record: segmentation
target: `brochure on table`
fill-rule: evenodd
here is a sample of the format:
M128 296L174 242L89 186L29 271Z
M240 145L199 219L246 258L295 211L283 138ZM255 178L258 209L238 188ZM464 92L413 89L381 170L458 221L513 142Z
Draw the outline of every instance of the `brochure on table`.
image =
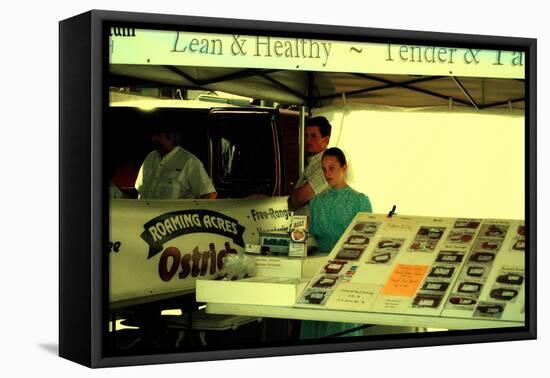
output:
M327 261L312 279L297 301L296 307L300 307L415 315L474 318L514 321L524 321L525 241L524 220L514 220L441 218L402 216L387 217L381 214L359 213L354 219L328 257Z

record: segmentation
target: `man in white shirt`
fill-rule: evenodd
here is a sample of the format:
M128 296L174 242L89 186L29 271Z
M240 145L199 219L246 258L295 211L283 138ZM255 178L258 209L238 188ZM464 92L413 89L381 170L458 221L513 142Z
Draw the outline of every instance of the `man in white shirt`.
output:
M289 196L288 202L289 208L294 211L306 205L314 196L322 193L330 188L324 176L321 164L322 155L327 148L330 139L331 131L331 126L326 117L312 117L306 121L305 130L305 150L308 154L308 163L298 180Z
M194 198L205 198L214 199L217 195L216 191L200 160L193 154L179 146L180 134L173 128L168 127L156 129L152 136L153 151L147 155L140 169L134 186L138 190L140 199L171 199Z

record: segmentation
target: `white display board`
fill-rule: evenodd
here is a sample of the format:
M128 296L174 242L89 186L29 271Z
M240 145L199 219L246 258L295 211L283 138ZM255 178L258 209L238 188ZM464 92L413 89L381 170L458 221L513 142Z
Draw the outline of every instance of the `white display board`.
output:
M525 229L523 220L472 219L395 216L389 218L385 215L377 214L359 213L351 223L329 255L327 261L310 282L297 302L296 307L423 316L511 321L524 322L525 240Z

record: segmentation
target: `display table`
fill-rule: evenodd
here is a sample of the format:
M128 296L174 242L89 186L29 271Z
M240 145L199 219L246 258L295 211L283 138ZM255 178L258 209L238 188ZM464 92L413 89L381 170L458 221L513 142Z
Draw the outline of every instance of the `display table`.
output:
M377 325L449 329L473 329L515 327L525 327L525 228L523 220L443 218L408 216L395 216L388 218L386 214L358 213L317 271L307 283L273 278L269 281L263 278L226 282L197 282L197 298L207 303L207 312L214 314L228 314L265 317L369 324Z
M463 329L501 328L506 327L524 327L524 322L507 321L488 319L470 319L434 316L407 315L369 312L361 312L334 310L301 308L291 307L211 303L207 303L206 312L210 314L226 314L261 317L325 321L359 323L392 326L405 326L425 328L434 328L458 330Z

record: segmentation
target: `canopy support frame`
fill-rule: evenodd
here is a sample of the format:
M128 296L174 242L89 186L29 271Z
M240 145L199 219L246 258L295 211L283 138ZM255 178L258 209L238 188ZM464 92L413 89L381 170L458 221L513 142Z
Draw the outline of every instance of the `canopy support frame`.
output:
M266 74L263 73L259 75L267 80L299 98L303 101L307 100L306 99L304 95L298 92L282 83Z
M467 98L474 107L476 110L480 110L480 108L476 102L466 89L458 79L453 75L449 76L452 78L455 83Z

